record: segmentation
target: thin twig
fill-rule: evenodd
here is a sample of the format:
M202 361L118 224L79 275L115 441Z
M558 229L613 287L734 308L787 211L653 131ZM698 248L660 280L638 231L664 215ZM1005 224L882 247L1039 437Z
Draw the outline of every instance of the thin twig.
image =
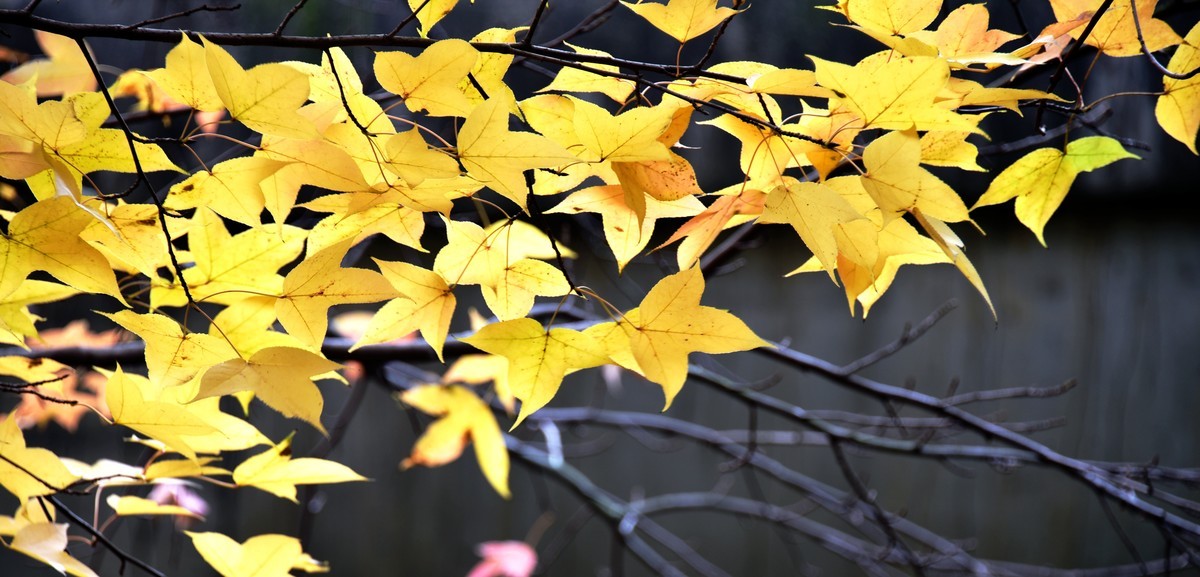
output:
M951 299L936 309L914 327L906 325L899 338L885 346L842 367L841 371L846 374L854 374L895 354L925 334L957 307L958 303L956 299Z
M237 4L220 6L213 6L205 4L162 16L144 20L135 24L125 25L125 28L131 30L180 18L186 17L199 12L222 12L235 11L241 8L241 4Z
M51 502L57 510L69 518L72 522L90 535L98 542L102 544L121 561L120 573L123 574L126 564L130 564L155 577L165 577L165 574L138 558L126 552L117 546L91 524L62 503L55 495L49 495L44 498Z
M1200 74L1200 66L1188 72L1184 73L1177 73L1170 70L1160 63L1150 50L1144 37L1136 0L1130 0L1131 11L1135 27L1138 40L1143 53L1154 68L1167 77L1178 80L1186 80Z
M524 46L529 47L545 12L549 4L549 0L541 0L525 35L521 42Z
M291 7L273 33L276 36L281 36L285 28L292 19L304 6L309 0L300 0Z

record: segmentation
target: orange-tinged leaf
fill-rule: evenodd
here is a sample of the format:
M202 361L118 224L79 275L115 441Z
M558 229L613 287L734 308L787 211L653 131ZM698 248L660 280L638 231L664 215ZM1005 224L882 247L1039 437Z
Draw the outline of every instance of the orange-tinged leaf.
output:
M208 68L208 61L205 48L181 33L181 42L170 50L166 56L164 68L144 73L176 101L196 110L212 112L223 110L225 106L214 84Z
M864 187L882 210L885 223L907 211L920 210L925 214L945 221L956 222L969 219L967 208L956 192L935 176L919 166L921 147L915 131L891 132L870 143L863 153L863 160L868 173L862 177Z
M475 107L466 120L458 136L458 158L471 177L524 207L528 190L522 171L537 168L554 167L577 160L572 154L555 142L541 135L523 132L513 132L508 129L509 119L509 109L506 103L494 97Z
M1122 159L1139 157L1125 150L1118 141L1108 137L1095 136L1074 140L1067 145L1065 152L1050 148L1034 150L1015 162L998 175L972 208L1002 203L1013 198L1017 198L1015 208L1018 219L1030 229L1045 246L1043 230L1050 217L1062 202L1078 174L1091 171ZM923 210L929 216L939 217Z
M508 482L509 468L509 457L499 425L487 404L469 389L455 385L423 385L405 391L400 397L403 402L439 419L428 426L414 446L411 454L401 465L406 468L416 465L432 467L446 464L458 459L468 439L474 444L476 458L485 477L495 490L504 498L510 498Z
M36 77L37 96L53 96L92 91L96 89L97 83L85 56L74 39L35 29L34 35L46 58L35 59L5 73L0 80L15 84L21 84Z
M74 483L77 477L71 473L55 454L48 450L39 448L27 448L16 419L10 416L0 422L0 468L0 486L23 502L33 497L54 494Z
M109 295L125 303L117 284L115 276L103 255L80 238L80 233L95 219L90 213L79 209L71 197L55 197L40 201L23 209L12 218L6 235L0 235L0 299L11 293L34 271L45 271L66 284L85 292Z
M267 135L304 140L316 138L318 134L312 123L296 112L309 97L309 79L305 74L284 64L276 63L263 64L247 71L225 50L201 37L205 49L207 66L215 90L230 115L254 131Z
M1184 81L1163 76L1164 94L1158 98L1155 110L1156 117L1160 125L1170 136L1183 143L1195 154L1197 154L1197 134L1200 129L1200 74ZM1179 74L1188 74L1200 66L1200 23L1197 23L1190 31L1169 62L1168 69Z
M1107 55L1118 57L1140 56L1142 51L1131 8L1131 1L1112 2L1084 42L1089 45L1097 47ZM1158 0L1136 0L1137 13L1147 48L1153 52L1178 44L1181 40L1166 22L1153 17ZM1066 22L1086 13L1094 14L1104 0L1049 0L1057 21ZM1072 38L1078 39L1083 29L1075 29L1070 32Z
M48 565L61 573L72 575L76 577L97 577L96 573L86 565L71 556L66 550L68 539L67 530L69 525L44 522L25 525L18 531L8 546L12 549Z
M310 256L290 271L284 280L281 294L276 303L276 312L280 322L287 332L309 346L318 346L325 337L328 325L328 308L340 304L367 303L386 300L399 296L385 278L377 272L364 269L341 267L341 262L354 240L344 240Z
M723 230L747 222L762 213L766 196L759 190L738 184L714 193L720 197L711 205L679 227L673 235L658 248L661 248L683 238L677 250L677 262L682 269L691 268L715 240Z
M700 270L694 267L666 277L660 281L649 291L639 307L625 313L613 333L618 349L631 350L635 366L622 365L638 372L651 381L663 387L666 399L664 410L669 406L682 387L688 375L687 358L692 351L715 354L749 350L770 344L757 336L739 319L727 311L699 305L705 282Z
M507 358L509 362L508 383L513 394L523 402L513 428L517 427L525 418L548 403L556 394L564 376L572 370L594 367L607 363L609 359L602 343L581 332L564 328L546 329L534 319L522 318L487 325L463 341L483 351Z
M182 404L160 401L158 393L148 382L127 378L119 366L109 378L106 393L106 401L113 421L163 443L168 447L191 459L196 458L196 453L183 437L205 435L215 431L210 425L191 413Z
M375 261L383 275L403 297L391 300L374 315L363 336L351 349L400 338L416 330L420 330L422 336L442 361L442 351L456 304L456 297L443 277L437 273L408 263L376 260Z
M323 404L323 398L312 378L340 368L340 364L332 362L313 352L304 349L281 346L262 348L247 359L237 358L231 359L209 368L202 377L196 399L235 394L244 391L252 391L260 400L287 417L303 419L324 433L320 420Z
M316 561L303 552L301 542L294 537L275 534L257 535L240 544L223 534L211 532L203 533L184 531L192 540L193 545L205 561L223 577L288 577L292 568L309 572L326 572L329 568L324 564Z
M654 26L682 43L704 34L714 28L726 19L736 15L739 11L729 8L717 7L717 0L669 0L666 4L647 2L634 4L629 2L622 3Z
M168 387L182 384L190 380L198 373L220 362L237 356L237 351L223 339L200 333L185 333L179 323L165 315L152 313L138 314L128 310L110 314L102 313L116 323L139 336L146 344L146 363L151 381L159 386Z
M368 480L342 464L322 459L312 458L291 459L291 434L285 439L268 450L248 458L233 471L233 481L240 486L251 486L295 502L296 485L342 483Z
M426 48L416 57L400 51L378 52L375 57L374 68L376 77L382 87L392 93L402 97L409 110L413 112L425 111L431 116L450 116L467 117L475 107L458 88L458 84L472 69L479 55L478 51L462 39L447 39L435 43Z

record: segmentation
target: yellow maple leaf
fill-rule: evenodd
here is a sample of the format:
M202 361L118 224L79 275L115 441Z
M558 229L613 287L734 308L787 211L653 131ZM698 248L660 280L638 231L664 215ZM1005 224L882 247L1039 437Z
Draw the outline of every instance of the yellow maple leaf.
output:
M109 295L125 304L113 272L103 255L80 238L80 234L95 219L92 214L80 209L71 197L55 197L40 201L21 210L11 220L6 234L0 235L0 299L11 293L34 271L46 271L62 282L81 291Z
M687 196L671 201L661 201L652 197L646 198L646 209L644 217L639 225L637 214L625 204L625 192L620 185L605 185L585 188L574 192L547 213L574 214L585 212L596 213L601 216L605 240L616 258L619 272L647 246L653 234L657 220L661 218L675 218L695 216L706 208L695 196Z
M346 466L336 462L315 458L291 459L291 445L293 433L272 448L248 458L233 471L233 480L237 485L254 487L288 500L295 502L296 485L323 484L363 481L367 480Z
M1094 26L1084 43L1098 48L1109 56L1120 57L1140 56L1142 52L1130 0L1112 3ZM1182 40L1166 22L1153 17L1158 0L1136 0L1137 14L1147 47L1152 53L1177 44ZM1049 0L1055 16L1059 22L1067 22L1085 14L1094 14L1104 0ZM1083 29L1076 28L1070 32L1072 38L1078 39Z
M171 265L168 248L158 215L158 207L152 204L121 204L107 209L106 222L94 221L80 234L81 238L106 255L115 269L141 273L152 278L157 275L157 268ZM167 216L167 222L172 238L177 238L187 232L190 221L177 217Z
M956 222L969 219L967 208L956 192L935 176L919 166L921 147L916 133L911 131L889 133L871 142L863 152L863 161L868 173L862 177L864 187L881 209L885 223L907 211L920 210L925 214L945 221Z
M272 225L270 229L261 226L230 235L222 220L211 210L201 207L194 214L188 236L188 247L196 265L184 270L184 277L196 299L222 304L233 304L257 295L279 296L283 285L283 277L277 274L278 269L295 259L303 251L306 231L290 225ZM169 286L155 286L151 293L152 307L181 306L187 303L182 290L176 283Z
M33 497L55 494L75 482L78 478L71 473L53 452L39 448L27 448L16 419L11 416L0 422L0 473L0 485L23 502Z
M426 48L417 56L398 51L377 52L374 62L374 70L376 78L384 89L403 98L408 109L413 112L425 111L431 116L451 116L466 117L475 106L458 88L458 84L472 70L479 55L478 51L467 42L460 39L447 39L435 43Z
M921 30L932 24L940 11L942 2L938 0L845 0L839 3L838 7L853 23L891 35L903 35Z
M457 6L458 0L408 0L409 8L414 11L419 24L418 31L422 38L428 37L429 30L439 22Z
M266 204L260 183L286 165L286 161L273 159L263 155L227 159L213 166L211 170L199 170L184 180L172 186L164 204L168 208L176 210L205 207L222 216L251 227L261 226L261 214Z
M822 184L801 181L786 177L785 184L774 189L767 196L759 223L789 223L832 278L836 267L838 245L834 231L836 226L864 217L834 190Z
M1200 124L1200 74L1184 81L1163 76L1164 94L1158 98L1155 110L1156 117L1160 125L1170 136L1183 143L1195 154L1197 154L1196 140ZM1178 74L1188 74L1200 66L1200 22L1190 30L1169 62L1168 69Z
M351 350L367 345L385 342L404 337L415 330L420 330L422 336L434 350L439 360L443 360L442 353L452 316L456 306L456 297L444 278L436 272L409 263L384 261L375 259L383 275L403 297L390 300L373 316L362 337Z
M215 432L210 425L191 413L180 404L159 400L159 392L146 380L129 379L119 366L110 376L106 390L106 402L114 422L123 425L160 442L190 459L197 457L195 451L183 437L204 435Z
M200 36L205 49L207 67L215 90L230 115L254 131L267 135L304 140L316 138L318 134L312 122L296 112L309 97L309 78L300 71L281 63L262 64L250 70L245 69L224 49Z
M492 98L479 105L470 113L458 135L458 158L471 177L515 202L524 209L528 192L523 172L530 169L560 166L578 160L570 152L546 137L531 133L510 131L508 127L509 121L509 107L504 101Z
M174 100L196 110L211 112L223 110L225 106L214 84L208 68L208 62L205 48L181 33L181 42L169 51L165 59L165 67L143 73L148 77Z
M652 25L674 38L680 43L684 43L713 29L723 21L737 14L737 10L717 6L717 0L668 0L667 4L621 2L628 8L643 18Z
M201 379L196 399L228 395L251 390L260 400L287 417L303 419L319 430L325 432L320 420L324 399L311 379L342 367L318 354L301 348L279 346L262 348L247 359L236 358L225 361L208 369Z
M593 162L633 162L667 160L669 156L667 146L659 140L671 125L675 109L667 105L634 108L616 115L609 114L604 108L580 99L569 97L574 103L574 128L578 138L584 149L580 154L580 158Z
M96 573L86 565L71 556L66 550L68 542L67 524L58 524L47 522L25 524L17 531L8 547L48 565L61 573L72 575L76 577L97 577Z
M1022 64L1025 60L1011 54L1002 54L996 52L999 47L1021 36L996 29L989 29L990 13L984 4L968 4L959 7L946 16L935 31L920 30L907 34L907 38L915 38L938 49L938 54L953 64L965 67L974 64L995 65L1013 65Z
M405 197L400 191L394 190L387 193L379 194L372 192L348 193L337 195L326 195L302 206L317 212L333 212L330 216L323 219L310 229L306 254L311 255L327 247L346 240L356 243L373 234L380 233L400 244L425 252L420 242L425 222L420 212L404 205Z
M180 505L161 504L152 500L132 495L117 495L113 494L106 499L106 503L113 509L115 514L120 517L127 516L155 516L159 515L188 517L203 520L203 516Z
M638 308L628 311L613 325L589 329L588 334L601 335L614 361L663 387L665 398L665 411L683 386L688 374L688 355L693 352L715 354L749 350L770 344L757 336L740 319L725 310L699 305L706 284L699 269L694 267L661 279L647 294Z
M35 323L44 319L30 312L29 306L59 301L78 294L79 290L57 283L30 279L26 279L6 296L0 298L0 343L9 345L26 346L26 339L36 342L39 338Z
M341 267L340 263L354 240L344 240L308 257L288 273L283 282L282 290L276 304L276 314L286 331L308 346L318 346L325 338L328 325L328 309L333 305L377 302L400 296L380 273L365 269Z
M853 67L812 57L815 64L817 82L843 96L842 102L861 119L861 125L855 128L880 128L894 130L927 130L980 132L974 121L947 109L933 106L936 97L949 81L950 70L946 60L933 57L913 57L891 58L888 51L865 58Z
M1078 174L1091 171L1125 158L1140 158L1125 150L1118 141L1108 137L1095 136L1078 139L1069 143L1064 151L1048 148L1034 150L1016 161L997 176L972 208L997 204L1016 198L1015 208L1018 219L1033 232L1045 247L1043 230L1050 217L1062 202Z
M200 372L220 362L237 356L237 351L224 339L200 333L185 333L183 327L176 321L164 315L155 313L139 314L126 310L111 314L102 313L114 322L139 336L146 344L145 358L150 380L158 386L167 387L183 384Z
M5 73L0 79L16 85L36 78L36 90L38 96L68 95L72 93L94 91L97 86L97 80L92 71L85 56L74 39L35 29L34 35L46 58L38 58L25 63Z
M513 394L523 403L512 428L516 428L525 418L548 403L557 392L564 376L574 370L599 366L610 361L603 343L584 333L571 329L561 328L545 329L537 320L522 318L487 325L463 341L483 351L507 358L509 367L507 382Z
M212 532L204 533L185 531L202 558L223 577L287 577L294 568L308 572L326 572L329 568L324 564L316 561L303 552L299 538L275 534L257 535L240 544L223 534Z
M977 162L978 150L975 145L965 140L971 134L967 132L928 132L920 137L920 153L921 163L935 166L954 167L965 170L983 172L984 170Z
M419 186L426 178L448 178L460 174L457 165L452 156L431 149L417 128L388 137L384 146L386 153L386 161L384 165L387 169L403 179L405 183L412 187ZM445 213L444 206L431 208Z
M588 70L611 73L618 73L620 69L616 66L588 63L584 69L564 65L549 84L536 92L560 91L565 92L594 92L603 94L619 104L624 104L636 88L636 83L631 80L596 73ZM603 51L585 48L566 43L574 52L591 56L611 58L611 54Z
M411 455L403 461L402 468L418 465L432 467L444 465L457 459L468 441L473 442L478 463L485 477L495 490L506 499L511 496L508 484L509 457L499 425L487 404L468 388L454 385L423 385L408 390L399 396L401 401L425 413L439 418L428 426L414 446Z

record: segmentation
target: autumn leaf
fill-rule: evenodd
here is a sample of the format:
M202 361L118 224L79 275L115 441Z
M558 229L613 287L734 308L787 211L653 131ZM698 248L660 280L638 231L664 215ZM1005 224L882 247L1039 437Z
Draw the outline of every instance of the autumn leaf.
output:
M1043 232L1045 224L1062 202L1078 174L1091 171L1125 158L1140 158L1125 150L1118 141L1108 137L1096 136L1078 139L1069 143L1064 151L1048 148L1034 150L1015 162L998 175L971 209L997 204L1016 198L1015 208L1018 219L1037 236L1038 240L1045 246Z
M523 174L524 170L557 166L578 160L565 149L546 137L531 133L509 131L509 109L502 100L490 99L475 107L466 120L458 136L458 158L471 177L515 202L522 207L526 206L527 187Z
M166 54L165 67L144 73L176 101L196 110L210 112L223 110L225 105L215 86L209 71L207 53L204 47L193 41L185 34L181 34L180 42Z
M253 227L261 226L261 214L266 204L260 183L288 164L286 161L272 159L262 155L227 159L213 166L211 170L199 170L183 181L172 186L165 202L166 207L175 210L206 207L226 218Z
M930 57L888 58L888 53L880 53L864 59L853 67L812 57L816 67L816 78L821 85L843 95L842 102L862 120L861 128L880 128L892 130L927 130L980 132L973 121L952 111L934 105L935 99L949 81L950 71L946 60Z
M628 311L612 326L599 326L584 333L604 338L610 352L625 351L614 355L612 360L662 386L666 397L664 409L668 408L687 378L688 355L693 352L716 354L749 350L770 344L754 334L740 319L724 310L699 305L705 282L699 269L694 267L661 279L646 295L638 308Z
M154 516L158 515L190 517L203 520L203 516L181 506L161 504L146 498L130 495L114 495L107 497L106 502L114 511L117 516Z
M92 215L77 208L73 199L65 197L56 197L40 201L23 209L12 218L6 234L0 235L0 299L15 291L29 274L35 271L46 271L62 282L81 291L109 295L126 304L117 285L115 276L103 255L80 238L80 234L94 219Z
M308 350L291 347L267 347L256 352L247 359L236 358L225 361L208 369L202 377L196 399L228 395L244 391L252 391L260 400L287 417L301 418L324 433L320 418L323 406L323 398L311 378L339 369L340 365Z
M723 230L750 221L762 214L766 196L756 188L740 185L733 185L715 193L717 200L680 226L657 250L682 239L677 250L677 262L681 269L691 268L716 239Z
M894 35L901 35L919 31L929 26L937 16L941 8L941 1L915 0L844 0L845 15L853 22L862 26Z
M456 297L444 278L436 272L419 267L410 263L383 261L376 259L376 263L383 275L403 297L393 299L387 303L375 314L362 337L351 350L372 344L385 342L402 337L416 330L420 330L422 336L434 350L440 360L452 316L456 306Z
M564 328L545 329L534 319L522 318L487 325L471 336L461 340L483 351L507 358L509 362L508 383L514 395L523 402L514 425L514 429L528 416L548 403L557 392L563 378L569 371L598 366L610 361L602 344L587 334Z
M356 244L371 235L379 233L400 244L423 251L420 240L425 228L425 223L421 213L404 205L406 198L399 190L386 193L363 192L327 195L301 206L316 212L333 212L311 228L306 251L310 256L330 246L349 240Z
M1099 48L1107 55L1117 57L1140 56L1142 51L1130 1L1112 2L1091 31L1084 43ZM1165 21L1153 17L1158 0L1136 0L1137 14L1146 46L1152 53L1180 43L1181 39ZM1094 14L1100 7L1104 0L1049 0L1057 21L1066 22L1086 13ZM1079 39L1082 29L1074 29L1070 33L1073 38Z
M477 553L482 559L471 571L466 577L530 577L537 566L538 557L535 549L525 542L517 541L495 541L478 544Z
M117 369L109 378L106 390L106 402L114 423L128 427L163 443L168 447L191 459L196 458L196 453L183 436L198 436L215 432L211 426L179 404L158 400L158 393L148 381L127 378L119 365Z
M6 296L0 297L0 343L25 347L27 340L36 341L39 337L35 324L44 319L32 313L29 308L31 306L59 301L78 294L79 290L58 283L27 278Z
M990 15L986 6L982 4L967 4L957 8L945 17L935 31L917 30L907 35L937 48L940 56L953 63L968 67L973 64L996 65L1015 65L1024 63L1024 59L1010 54L1001 54L996 52L1001 46L1016 39L1021 36L1000 30L988 28Z
M237 485L257 488L285 499L296 501L296 485L342 483L368 480L344 465L331 461L315 458L291 459L291 444L293 434L268 450L248 458L233 471L233 480Z
M620 70L617 66L598 64L587 64L586 69L567 66L562 67L549 85L536 92L556 91L567 92L594 92L603 94L619 104L624 104L636 88L636 83L627 79L598 73L618 74ZM590 49L565 43L570 48L577 53L592 56L611 58L611 54L603 51Z
M509 458L502 433L488 405L469 389L454 385L425 385L412 388L400 395L401 401L439 419L429 425L413 447L412 454L402 464L403 469L418 465L430 467L444 465L457 459L468 441L474 444L477 461L487 480L498 493L507 500L511 495L508 484Z
M20 84L36 78L37 95L41 97L92 91L97 88L97 81L84 54L74 39L35 29L34 36L46 57L32 60L5 73L0 80L15 84Z
M309 572L325 572L329 570L325 564L317 562L303 552L301 542L294 537L274 534L259 535L251 538L240 544L223 534L212 532L201 533L186 531L186 535L192 539L193 545L205 561L223 577L288 577L293 569Z
M863 162L868 172L862 178L864 187L882 210L885 223L906 211L917 210L945 221L956 222L969 219L967 208L957 193L937 177L920 167L921 145L914 131L888 133L869 144L863 154Z
M428 37L428 31L453 10L459 0L408 0L409 7L416 16L420 25L418 28L419 33L422 38Z
M86 565L71 556L66 550L68 542L67 524L44 523L29 523L17 531L8 547L48 565L61 573L79 577L97 577L96 573Z
M77 477L70 472L53 452L39 448L27 448L23 435L18 427L17 420L11 416L0 422L0 485L22 502L34 497L54 494L66 488L76 481Z
M1164 94L1158 98L1155 110L1156 117L1160 125L1169 135L1186 145L1193 153L1197 154L1196 140L1200 124L1200 74L1189 79L1181 80L1163 76ZM1190 31L1169 62L1168 69L1178 74L1188 74L1200 66L1200 22Z
M832 279L836 265L838 246L834 230L836 225L843 224L863 217L844 199L834 190L822 184L800 181L788 178L783 186L777 187L768 194L759 223L786 223L791 225L806 245L821 263Z
M406 105L411 112L425 111L431 116L450 116L467 117L475 107L458 88L458 84L472 69L480 54L469 43L460 39L447 39L432 44L415 57L404 52L394 51L378 52L375 57L374 69L377 80L384 89L403 98Z
M224 339L200 333L185 332L179 323L167 316L153 313L139 314L127 310L111 314L105 314L109 319L141 337L146 344L145 358L150 380L160 386L168 387L182 384L209 367L237 355L236 350Z
M662 31L674 38L680 43L684 43L713 29L723 21L737 14L737 10L717 6L717 0L669 0L665 5L651 2L637 3L621 2L628 8Z
M285 330L307 345L318 346L325 337L328 325L328 310L331 306L342 304L378 302L398 296L386 279L377 272L358 268L344 268L339 265L354 241L344 240L310 256L290 271L284 280L280 296L276 303L276 313Z
M80 233L80 237L109 257L114 269L120 269L130 272L139 272L149 277L157 276L157 268L170 265L169 253L157 207L152 204L121 204L108 208L105 222L94 221ZM187 232L190 222L182 218L167 216L166 220L172 238L177 238Z
M296 112L309 97L309 81L306 75L284 64L278 63L263 64L247 71L224 49L201 36L205 51L206 63L215 91L231 116L253 130L262 134L304 140L316 138L318 134L310 121Z

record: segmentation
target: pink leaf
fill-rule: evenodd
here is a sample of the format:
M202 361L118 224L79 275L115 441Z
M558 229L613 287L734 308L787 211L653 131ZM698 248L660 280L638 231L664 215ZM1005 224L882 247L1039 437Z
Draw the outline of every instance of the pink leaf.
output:
M483 558L471 571L467 577L529 577L537 565L537 555L535 550L526 543L519 541L499 541L481 543L477 549L477 553Z

